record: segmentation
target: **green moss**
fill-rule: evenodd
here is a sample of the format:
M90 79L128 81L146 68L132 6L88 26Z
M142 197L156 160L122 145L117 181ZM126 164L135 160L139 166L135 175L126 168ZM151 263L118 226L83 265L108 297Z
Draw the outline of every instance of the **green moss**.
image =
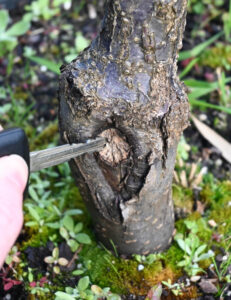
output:
M45 245L49 239L49 236L51 236L51 231L55 232L53 231L55 230L48 229L48 228L44 226L40 228L40 230L37 228L33 228L26 227L28 228L26 231L26 235L21 245L21 249L24 250L28 247L30 246L33 247L37 247ZM26 237L29 237L27 240Z
M175 208L182 210L182 211L184 214L188 214L192 212L193 208L193 194L192 190L188 188L184 188L180 186L174 184L172 189L173 193L173 199Z
M51 123L37 136L31 141L30 145L30 149L33 150L37 150L41 148L44 148L44 146L50 144L52 141L54 144L55 140L57 142L59 137L58 134L58 125L56 121L55 123Z
M201 198L204 203L212 209L218 209L224 207L224 205L231 201L231 181L222 181L224 182L219 182L216 184L211 183L206 185L203 189L201 193Z
M200 239L201 241L205 243L209 243L211 241L212 231L209 227L207 223L207 219L204 219L199 212L195 212L193 213L185 219L182 219L176 222L175 226L177 230L177 232L179 232L183 234L186 234L188 230L184 222L187 220L195 222L198 230L197 235Z
M226 235L229 233L231 233L231 207L226 206L223 208L221 208L217 210L213 210L210 215L210 219L213 219L217 224L217 231L221 234Z
M209 184L205 186L201 193L201 197L203 202L207 205L209 209L209 213L208 217L209 219L213 219L217 224L218 225L217 230L220 234L224 234L225 235L231 232L231 208L230 204L231 198L231 182L229 181L225 181L223 182L219 182L216 184Z
M199 267L203 269L203 270L207 270L212 263L212 259L205 259L199 262Z
M230 70L231 66L231 45L224 44L219 42L216 46L211 48L204 51L200 58L199 63L202 66L208 66L214 69L221 67L226 70Z
M118 291L122 293L126 292L126 289L118 270L118 265L121 269L122 263L121 265L120 260L99 247L95 241L93 244L88 246L85 246L79 255L81 260L88 269L88 273L93 283L100 285L98 286L106 287L106 286L110 287L112 291Z
M163 254L163 259L159 259L150 264L144 264L144 268L142 271L138 271L138 262L132 259L124 259L115 257L106 250L101 249L94 241L93 245L85 246L79 255L81 260L88 269L87 273L90 277L92 282L102 287L110 287L113 292L124 294L132 293L138 295L146 295L149 289L154 285L162 281L162 280L175 279L181 274L180 270L177 270L176 263L176 257L182 257L182 252L179 248L171 247L168 252Z
M176 275L176 276L180 276L182 272L177 265L177 262L181 261L183 259L184 253L180 248L175 242L173 242L170 248L164 253L163 258L164 262L166 266L167 267L173 270Z

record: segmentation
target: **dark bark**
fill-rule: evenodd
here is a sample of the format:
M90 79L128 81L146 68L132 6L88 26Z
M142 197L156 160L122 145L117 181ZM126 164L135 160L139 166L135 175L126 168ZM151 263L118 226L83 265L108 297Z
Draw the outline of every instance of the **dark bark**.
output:
M171 192L172 175L174 167L177 143L182 132L188 123L188 106L187 97L183 86L177 78L177 54L181 46L185 22L187 0L110 0L106 2L105 15L100 34L82 54L70 64L62 68L62 74L60 84L60 127L64 142L84 142L88 139L101 135L107 137L108 145L99 153L83 155L71 162L72 171L94 222L97 237L107 248L112 248L112 240L119 253L126 254L138 253L145 254L166 249L171 242L174 225L174 216Z

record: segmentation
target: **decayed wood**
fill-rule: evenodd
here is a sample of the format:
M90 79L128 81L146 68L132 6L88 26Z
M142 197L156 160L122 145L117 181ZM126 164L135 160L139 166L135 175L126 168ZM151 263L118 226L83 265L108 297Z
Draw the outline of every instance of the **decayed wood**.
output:
M68 65L63 67L60 83L60 129L65 142L82 142L101 135L107 138L108 144L100 153L86 154L70 162L72 170L95 225L95 231L98 238L107 248L112 248L112 243L116 246L119 253L126 254L138 253L145 254L166 249L171 242L174 225L174 218L171 187L177 145L180 135L188 123L188 105L186 93L177 76L177 53L181 47L185 21L187 0L110 0L106 2L105 15L100 34L78 58Z

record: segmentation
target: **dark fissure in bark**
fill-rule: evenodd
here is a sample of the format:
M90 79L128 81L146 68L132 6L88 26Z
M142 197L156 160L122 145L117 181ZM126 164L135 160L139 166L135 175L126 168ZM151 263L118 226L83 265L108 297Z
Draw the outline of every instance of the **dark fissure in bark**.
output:
M112 248L112 240L119 253L126 254L138 253L145 254L166 249L171 241L174 224L174 217L171 193L172 174L174 168L176 149L179 138L188 121L188 103L184 88L178 79L176 61L184 30L187 0L107 0L101 33L78 58L63 68L60 83L60 127L64 142L82 142L100 135L106 137L108 145L99 153L87 154L73 160L70 164L78 185L94 222L97 237L107 247Z

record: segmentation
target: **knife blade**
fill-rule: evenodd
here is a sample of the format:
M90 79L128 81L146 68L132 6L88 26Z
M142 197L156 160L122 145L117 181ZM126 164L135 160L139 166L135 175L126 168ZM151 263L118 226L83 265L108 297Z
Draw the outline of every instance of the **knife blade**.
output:
M93 140L87 140L86 143L72 144L67 144L43 150L32 152L30 154L30 172L34 172L42 169L60 164L78 156L88 153L91 153L102 150L106 143L106 140L103 138L97 138Z
M91 153L102 150L106 143L106 139L99 137L95 139L88 140L84 143L72 144L66 144L59 146L42 150L36 151L29 153L29 144L25 133L23 129L19 128L12 128L0 132L0 157L6 155L17 154L24 158L31 172L35 172L40 170L46 168L60 164L78 156L82 155L86 153Z

